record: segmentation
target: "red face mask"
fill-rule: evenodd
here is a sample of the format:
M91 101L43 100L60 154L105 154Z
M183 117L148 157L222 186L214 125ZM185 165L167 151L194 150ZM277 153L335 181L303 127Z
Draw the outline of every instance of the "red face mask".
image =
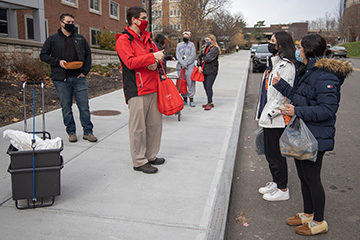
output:
M141 21L141 24L139 25L134 22L134 23L140 30L141 31L145 31L146 28L148 24L148 21L146 20L144 20L136 18L137 20Z

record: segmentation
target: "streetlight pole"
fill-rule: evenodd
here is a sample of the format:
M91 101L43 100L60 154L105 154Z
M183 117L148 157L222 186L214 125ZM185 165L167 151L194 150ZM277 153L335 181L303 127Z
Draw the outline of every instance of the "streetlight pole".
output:
M149 29L152 34L152 29L153 31L152 26L152 0L149 0L149 15L148 13L149 17Z

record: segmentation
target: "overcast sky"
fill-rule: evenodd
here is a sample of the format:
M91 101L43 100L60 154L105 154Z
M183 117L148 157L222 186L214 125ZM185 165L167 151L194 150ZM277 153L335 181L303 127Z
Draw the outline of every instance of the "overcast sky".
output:
M326 11L333 15L338 11L340 4L340 0L249 0L231 0L232 3L229 9L232 13L236 13L241 12L244 17L248 27L253 27L256 22L264 20L267 27L271 24L288 24L286 23L309 21L325 17Z

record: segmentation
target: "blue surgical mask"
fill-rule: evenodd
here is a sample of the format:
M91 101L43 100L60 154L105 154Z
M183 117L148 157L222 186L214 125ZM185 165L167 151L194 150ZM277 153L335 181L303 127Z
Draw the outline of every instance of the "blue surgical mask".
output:
M303 63L303 59L304 58L300 57L300 51L298 50L296 50L295 54L296 60Z
M211 45L211 41L206 41L206 45L209 46Z

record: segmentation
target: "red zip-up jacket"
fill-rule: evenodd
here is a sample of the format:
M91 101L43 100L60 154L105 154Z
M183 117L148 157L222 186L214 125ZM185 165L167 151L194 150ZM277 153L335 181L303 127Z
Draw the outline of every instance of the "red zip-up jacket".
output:
M149 70L146 66L156 63L155 58L152 52L157 52L158 50L156 46L151 39L151 33L145 31L141 33L141 41L139 35L127 26L122 34L117 34L116 36L117 40L115 48L119 56L122 65L123 77L123 85L126 102L128 104L129 99L133 97L153 93L158 91L158 85L159 77L158 70L153 71Z

